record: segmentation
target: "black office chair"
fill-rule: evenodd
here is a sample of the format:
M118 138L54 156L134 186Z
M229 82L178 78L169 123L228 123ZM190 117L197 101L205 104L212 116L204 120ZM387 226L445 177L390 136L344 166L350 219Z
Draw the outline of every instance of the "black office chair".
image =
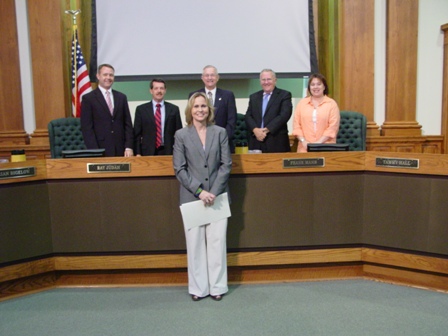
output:
M53 120L48 123L48 128L50 144L51 158L62 158L62 150L79 150L86 149L83 138L81 128L80 119L78 118L68 117L70 118L62 118Z
M341 111L340 114L341 115L339 133L338 131L336 143L341 144L349 144L349 151L366 151L366 141L367 119L362 113L350 111Z

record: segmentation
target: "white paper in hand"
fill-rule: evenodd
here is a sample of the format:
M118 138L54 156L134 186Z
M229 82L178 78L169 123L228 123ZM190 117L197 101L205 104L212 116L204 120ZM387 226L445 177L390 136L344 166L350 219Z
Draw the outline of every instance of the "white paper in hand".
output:
M192 228L220 220L231 216L230 208L227 193L223 193L215 198L214 204L211 206L205 206L202 200L195 201L183 204L180 207L181 212L185 229L188 230Z

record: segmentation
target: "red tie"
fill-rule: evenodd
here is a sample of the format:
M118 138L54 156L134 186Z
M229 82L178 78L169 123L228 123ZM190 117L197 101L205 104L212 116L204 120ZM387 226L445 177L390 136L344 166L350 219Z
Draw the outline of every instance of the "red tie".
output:
M162 135L161 116L161 104L157 104L156 107L155 119L156 123L156 148L159 148L162 144Z

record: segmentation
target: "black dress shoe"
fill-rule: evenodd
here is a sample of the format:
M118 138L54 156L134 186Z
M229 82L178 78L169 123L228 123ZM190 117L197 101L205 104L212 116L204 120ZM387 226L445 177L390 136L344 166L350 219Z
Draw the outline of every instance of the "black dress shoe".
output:
M224 295L214 295L216 296L211 295L211 298L216 301L221 301L223 296Z
M191 295L192 300L195 301L199 301L204 298L202 297L200 297L196 295Z

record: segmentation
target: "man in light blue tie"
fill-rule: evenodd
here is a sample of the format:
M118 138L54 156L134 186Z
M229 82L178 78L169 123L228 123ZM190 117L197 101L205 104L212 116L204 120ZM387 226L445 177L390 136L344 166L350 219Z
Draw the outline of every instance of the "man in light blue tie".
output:
M264 153L287 152L291 151L290 146L287 123L292 114L292 96L290 92L276 87L276 75L274 71L270 69L263 69L260 74L260 82L262 90L255 93L250 96L248 109L246 113L246 125L248 130L252 135L249 140L249 150L260 150Z

